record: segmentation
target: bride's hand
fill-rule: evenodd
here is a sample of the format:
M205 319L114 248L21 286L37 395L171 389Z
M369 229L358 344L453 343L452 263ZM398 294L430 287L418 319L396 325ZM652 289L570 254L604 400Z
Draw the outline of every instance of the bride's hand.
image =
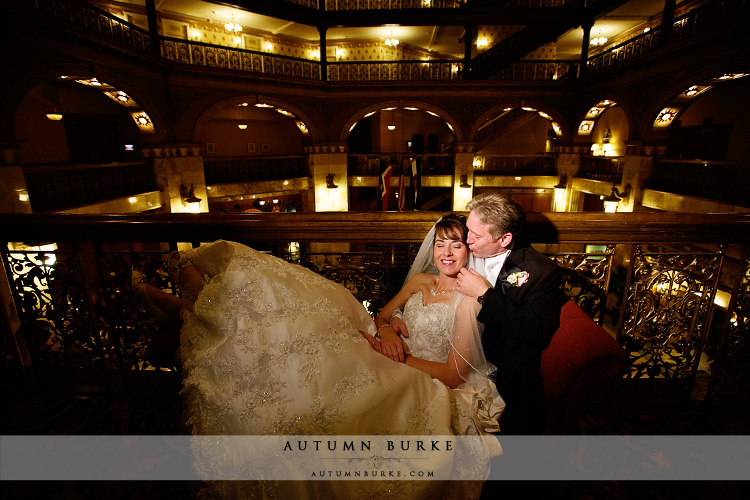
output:
M395 332L391 327L381 328L380 336L381 338L381 353L394 361L403 363L405 360L405 351L404 347L405 345L400 337Z
M359 331L362 335L368 342L375 351L382 354L381 345L381 344L375 337L364 331L360 330Z

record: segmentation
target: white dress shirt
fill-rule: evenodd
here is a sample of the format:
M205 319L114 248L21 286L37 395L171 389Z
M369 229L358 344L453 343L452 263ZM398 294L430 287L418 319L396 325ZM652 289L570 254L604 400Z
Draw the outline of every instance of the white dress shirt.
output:
M505 261L510 252L506 251L499 255L487 258L477 258L472 255L469 267L477 271L481 275L494 287L498 276Z

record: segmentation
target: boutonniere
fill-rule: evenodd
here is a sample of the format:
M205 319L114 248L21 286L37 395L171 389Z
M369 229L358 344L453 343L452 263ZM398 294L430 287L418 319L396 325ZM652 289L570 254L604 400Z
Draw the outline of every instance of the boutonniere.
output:
M529 277L529 273L526 271L521 271L508 275L505 281L511 285L517 287L521 286L528 281Z

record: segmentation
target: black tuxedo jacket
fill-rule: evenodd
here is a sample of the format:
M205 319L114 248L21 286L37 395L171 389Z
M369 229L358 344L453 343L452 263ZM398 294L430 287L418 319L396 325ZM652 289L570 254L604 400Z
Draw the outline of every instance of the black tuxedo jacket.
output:
M487 359L497 367L496 381L498 390L507 405L500 422L502 434L537 434L544 423L543 383L539 372L542 351L546 348L559 325L560 310L568 297L561 289L562 271L555 263L529 246L515 245L503 265L494 287L487 291L484 302L477 319L484 324L482 342ZM506 280L509 275L525 270L529 275L528 281L520 286L511 285Z

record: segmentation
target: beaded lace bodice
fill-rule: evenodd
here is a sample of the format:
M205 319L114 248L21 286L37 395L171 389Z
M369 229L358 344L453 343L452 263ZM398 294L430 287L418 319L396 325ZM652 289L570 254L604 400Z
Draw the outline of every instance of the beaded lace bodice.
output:
M443 363L447 361L451 346L450 341L453 330L453 314L449 305L442 303L423 303L423 295L420 291L411 296L404 307L404 320L408 329L409 337L406 341L412 354L420 358Z

